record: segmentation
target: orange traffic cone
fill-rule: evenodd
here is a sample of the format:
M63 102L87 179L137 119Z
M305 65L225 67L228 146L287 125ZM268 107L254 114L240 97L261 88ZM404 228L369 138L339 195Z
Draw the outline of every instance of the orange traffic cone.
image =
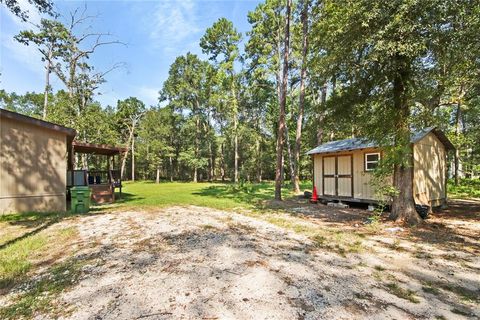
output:
M311 199L310 200L311 203L318 203L318 197L316 187L315 185L313 189L313 194Z

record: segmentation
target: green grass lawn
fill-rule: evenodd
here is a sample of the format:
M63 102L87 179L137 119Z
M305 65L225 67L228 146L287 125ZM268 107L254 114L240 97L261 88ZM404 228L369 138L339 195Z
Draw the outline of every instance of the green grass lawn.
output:
M274 184L271 182L258 183L254 184L250 183L240 184L200 183L165 182L157 184L152 182L125 182L121 201L116 202L122 205L133 206L152 206L163 207L173 205L193 205L209 207L220 209L247 208L262 207L265 202L274 198ZM293 196L288 185L283 188L283 197L286 198ZM309 187L311 183L308 182L301 184L302 190Z
M448 196L452 198L480 198L480 179L460 179L458 185L455 185L453 179L449 179L447 187L448 191Z
M90 214L100 214L114 208L126 209L144 207L163 207L175 205L194 205L222 209L247 208L259 208L274 197L274 184L270 182L256 184L246 183L242 184L200 183L165 182L158 184L151 182L126 182L124 185L122 199L111 205L102 205L91 208ZM0 269L0 291L14 283L14 279L19 279L30 270L39 252L44 252L51 249L51 235L46 228L64 219L73 218L76 214L69 213L36 213L28 212L0 216ZM293 197L288 184L283 190L284 198ZM301 187L308 188L309 184L305 183ZM57 239L62 238L63 234L57 235Z

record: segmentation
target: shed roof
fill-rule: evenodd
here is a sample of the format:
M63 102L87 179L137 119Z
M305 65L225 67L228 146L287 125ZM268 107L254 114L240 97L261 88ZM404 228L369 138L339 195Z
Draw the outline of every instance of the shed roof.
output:
M308 155L344 151L348 151L361 149L379 147L378 143L369 140L364 138L351 138L348 139L333 141L322 144L311 150L307 152ZM438 139L442 142L447 150L454 150L455 148L443 132L435 127L429 127L424 129L412 132L411 143L416 143L424 137L431 132L436 135Z
M76 134L76 130L74 129L63 126L50 122L28 116L15 112L0 108L0 118L6 118L28 124L59 132L63 133L67 136L69 141L72 141Z

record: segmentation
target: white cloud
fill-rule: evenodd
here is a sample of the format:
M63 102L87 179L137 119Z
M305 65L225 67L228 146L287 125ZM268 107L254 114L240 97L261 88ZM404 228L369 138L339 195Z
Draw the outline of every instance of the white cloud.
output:
M30 28L31 25L38 25L41 19L41 15L34 5L27 0L17 0L18 4L22 11L27 13L29 21L25 22L21 19L12 13L3 6L2 7L2 13L1 11L2 18L7 15L19 28Z
M157 88L145 86L139 86L129 85L122 89L124 90L117 90L112 87L108 84L99 92L95 98L98 101L104 106L108 105L112 106L116 106L118 100L122 100L126 99L130 97L136 97L140 100L145 103L146 106L155 106L158 104L159 92L160 86Z
M158 104L159 92L159 88L147 87L143 86L145 87L139 87L138 90L137 94L138 98L144 102L147 106L152 105L156 105Z
M37 74L43 74L44 72L40 54L34 45L25 45L18 42L13 38L14 34L2 34L1 38L2 46L4 50L3 54L7 54L23 66L27 68Z
M2 31L0 35L1 45L1 56L2 64L8 61L15 61L19 64L18 69L26 68L38 76L43 75L44 71L43 64L41 60L41 55L36 48L35 45L25 45L18 42L14 38L20 31L32 29L37 30L35 25L40 23L41 16L37 9L30 3L26 0L18 0L18 4L23 11L27 11L29 17L27 23L12 13L4 6L0 7L1 22L2 26L1 27Z
M181 0L177 1L167 1L159 3L154 10L153 15L148 23L149 28L151 28L150 37L155 43L156 46L173 47L187 38L201 31L197 23L196 16L196 4L190 0Z

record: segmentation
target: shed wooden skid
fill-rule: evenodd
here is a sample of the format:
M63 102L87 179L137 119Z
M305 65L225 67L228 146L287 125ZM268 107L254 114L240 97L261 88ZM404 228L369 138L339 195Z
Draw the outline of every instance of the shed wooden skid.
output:
M75 130L37 119L21 115L17 113L0 109L0 214L13 212L40 211L61 212L66 210L66 191L67 149L76 134Z
M307 153L311 155L313 162L313 181L320 198L331 200L341 200L354 202L377 203L380 199L376 194L374 185L372 184L373 172L372 168L376 160L381 158L382 150L370 142L359 139L347 139L345 140L332 142L319 146ZM447 199L446 183L447 177L447 153L454 148L443 133L433 128L428 128L422 131L412 134L412 143L414 160L413 167L413 182L414 198L416 203L434 207L444 205ZM386 183L392 183L391 176Z

